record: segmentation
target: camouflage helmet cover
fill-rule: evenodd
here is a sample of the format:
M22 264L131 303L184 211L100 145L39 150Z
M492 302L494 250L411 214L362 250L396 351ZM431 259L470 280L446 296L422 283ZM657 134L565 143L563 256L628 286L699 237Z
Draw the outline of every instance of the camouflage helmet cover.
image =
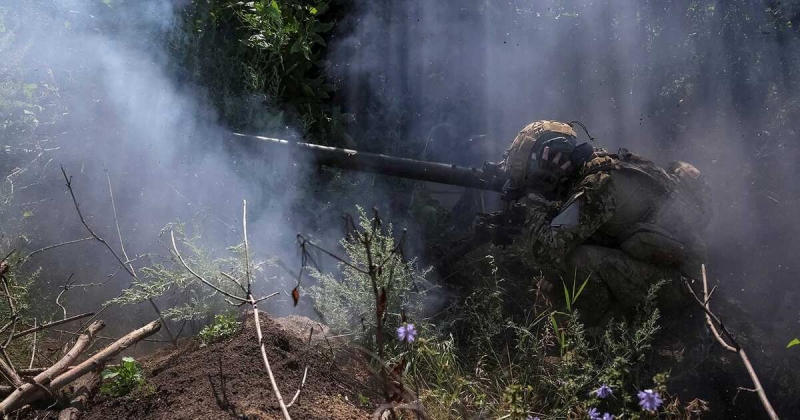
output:
M526 185L530 166L541 153L545 143L551 140L556 140L553 145L558 149L562 146L564 150L554 150L554 152L562 152L568 155L577 144L577 135L571 126L565 123L554 121L541 120L531 123L520 131L513 141L507 153L505 168L512 182L519 187Z

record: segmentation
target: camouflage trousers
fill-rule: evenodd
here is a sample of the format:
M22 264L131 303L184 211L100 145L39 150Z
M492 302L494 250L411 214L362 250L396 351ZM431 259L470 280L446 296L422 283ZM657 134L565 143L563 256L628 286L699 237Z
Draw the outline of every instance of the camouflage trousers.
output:
M563 278L571 283L574 275L576 284L580 285L588 279L586 286L574 306L583 314L589 324L599 325L612 316L630 314L636 307L644 302L651 287L664 280L663 285L657 290L656 301L659 308L673 308L681 306L688 301L682 291L681 269L657 266L631 257L620 249L591 245L580 245L567 256Z

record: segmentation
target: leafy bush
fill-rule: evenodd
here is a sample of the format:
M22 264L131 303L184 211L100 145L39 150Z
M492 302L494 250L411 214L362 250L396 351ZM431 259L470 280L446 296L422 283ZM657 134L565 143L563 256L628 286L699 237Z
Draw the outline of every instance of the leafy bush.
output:
M183 56L179 71L183 71L197 83L207 88L226 122L237 129L280 132L287 126L295 127L301 135L336 142L346 138L343 127L353 119L352 115L344 114L328 102L336 87L326 78L325 69L326 64L322 56L326 42L323 37L334 27L335 21L329 10L330 1L306 0L261 0L246 2L227 0L195 1L188 5L185 16L183 32L175 35L172 48Z
M120 397L125 396L145 385L146 382L140 365L134 358L128 357L124 357L119 365L105 369L102 373L102 384L100 390L102 394L114 397Z
M241 326L241 322L237 321L233 315L220 314L222 315L216 315L213 323L204 327L198 334L198 339L203 347L208 345L228 338L236 334Z
M369 345L376 334L375 299L372 282L369 275L364 272L371 262L377 269L377 288L386 290L385 315L388 321L385 333L387 337L391 336L395 326L400 326L403 312L412 320L421 315L424 297L431 287L425 278L430 270L417 268L414 261L405 261L398 249L399 245L395 241L391 224L386 228L376 225L375 220L368 218L363 208L358 207L358 225L354 232L340 242L347 257L347 261L338 263L343 276L339 279L332 274L321 273L313 267L309 269L312 277L318 280L317 284L310 287L308 292L315 302L315 307L323 316L326 323L333 329L340 332L352 332ZM371 255L369 257L363 244L365 237L369 239Z

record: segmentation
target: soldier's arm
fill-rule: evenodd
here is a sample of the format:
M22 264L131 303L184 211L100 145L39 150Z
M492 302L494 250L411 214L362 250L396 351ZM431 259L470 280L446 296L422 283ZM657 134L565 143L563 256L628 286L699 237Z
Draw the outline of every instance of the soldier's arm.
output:
M614 194L610 176L607 172L599 172L587 176L574 187L569 200L560 208L560 212L555 214L547 203L533 203L530 207L525 234L527 249L532 250L534 261L560 265L567 254L586 240L602 226L610 220L615 210Z

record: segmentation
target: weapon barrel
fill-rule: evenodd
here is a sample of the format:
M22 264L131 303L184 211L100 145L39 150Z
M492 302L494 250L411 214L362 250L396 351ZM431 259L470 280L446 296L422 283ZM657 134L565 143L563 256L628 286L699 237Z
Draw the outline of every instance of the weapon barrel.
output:
M296 142L266 137L232 133L234 139L255 144L290 149L311 158L315 164L349 170L360 171L411 179L466 187L501 192L504 180L484 173L481 169L460 166L449 164L411 159L305 143Z

